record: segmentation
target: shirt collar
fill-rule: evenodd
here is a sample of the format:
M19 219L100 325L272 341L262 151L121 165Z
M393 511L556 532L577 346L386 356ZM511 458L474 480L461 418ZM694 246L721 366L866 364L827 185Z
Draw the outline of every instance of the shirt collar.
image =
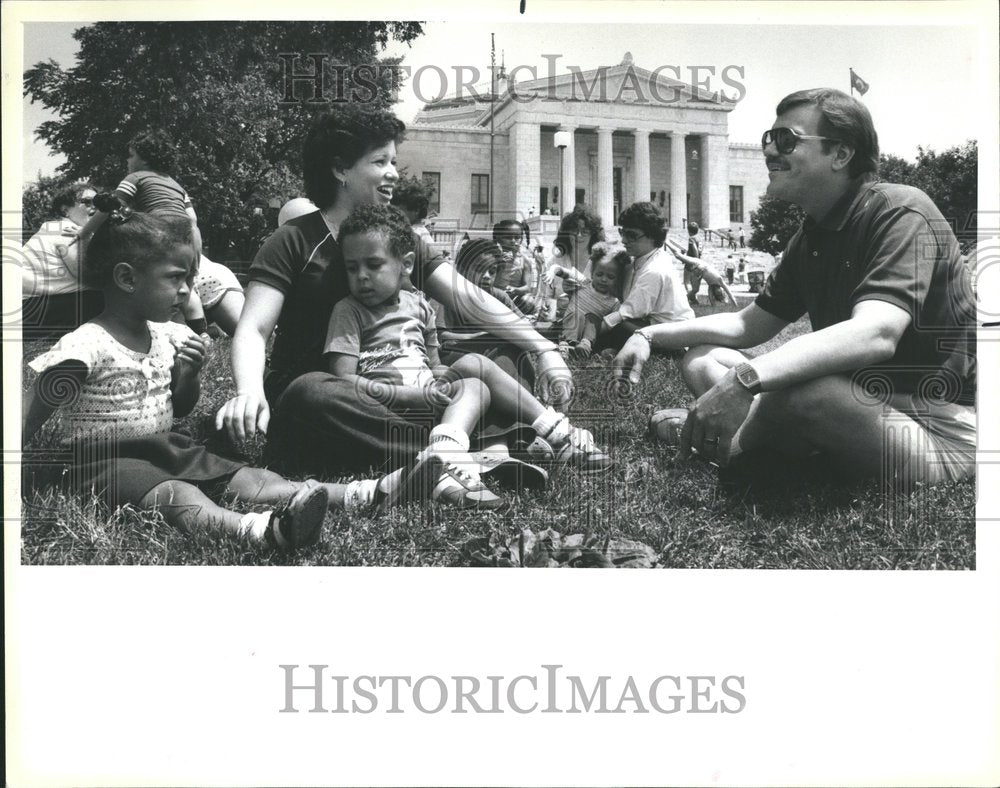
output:
M857 206L868 191L879 179L874 173L866 172L853 179L844 195L835 203L826 216L820 221L816 221L809 217L806 221L808 228L819 227L823 229L839 231L843 229L848 219L854 212Z
M654 247L651 251L645 254L635 258L633 258L632 264L633 268L637 268L648 261L650 258L660 250L659 247Z

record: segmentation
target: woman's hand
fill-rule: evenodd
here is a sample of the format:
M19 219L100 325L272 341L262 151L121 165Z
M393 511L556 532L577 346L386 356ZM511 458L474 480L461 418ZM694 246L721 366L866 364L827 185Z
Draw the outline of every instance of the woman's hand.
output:
M574 391L574 385L572 375L565 361L557 348L554 347L538 354L536 358L536 377L537 395L542 404L550 404L557 409L568 404L572 399Z
M234 442L239 442L255 435L258 431L266 435L270 417L270 407L262 391L237 395L223 404L217 412L215 422L216 430L225 430L230 440Z

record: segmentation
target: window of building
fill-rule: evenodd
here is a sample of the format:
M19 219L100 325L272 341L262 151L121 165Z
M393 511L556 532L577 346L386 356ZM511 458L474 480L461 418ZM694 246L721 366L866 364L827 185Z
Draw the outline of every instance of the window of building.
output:
M441 176L441 172L422 172L422 181L434 191L430 197L428 208L428 215L433 216L440 213L440 198Z
M575 191L576 204L579 205L585 204L586 191L582 188L577 188Z
M487 212L490 210L489 199L489 175L485 174L472 174L471 179L471 210L473 214Z
M548 191L549 193L548 187L540 187L540 195L539 199L540 213L542 214L546 214L548 210Z
M730 222L741 223L745 222L744 215L743 186L729 186Z

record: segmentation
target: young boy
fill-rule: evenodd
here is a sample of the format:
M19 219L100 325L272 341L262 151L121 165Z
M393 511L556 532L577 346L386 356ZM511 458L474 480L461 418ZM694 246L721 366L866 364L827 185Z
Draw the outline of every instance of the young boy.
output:
M406 217L392 206L368 205L357 208L341 226L340 239L351 296L337 303L331 316L325 348L331 373L366 387L369 393L389 403L393 409L413 417L430 416L435 422L425 454L437 456L445 466L431 498L465 507L498 508L505 502L482 485L478 467L469 456L470 436L486 413L529 423L537 435L536 446L554 462L590 472L602 471L613 465L610 457L596 446L590 432L573 427L564 416L545 406L488 358L475 354L465 355L449 368L440 364L433 311L421 292L403 289L414 262L414 239Z

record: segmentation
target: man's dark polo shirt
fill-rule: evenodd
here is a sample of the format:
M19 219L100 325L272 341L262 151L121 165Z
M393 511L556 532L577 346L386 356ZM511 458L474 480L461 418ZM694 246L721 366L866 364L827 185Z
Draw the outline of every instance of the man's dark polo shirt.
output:
M920 393L931 399L975 405L976 369L976 312L970 272L961 257L958 243L949 225L925 193L910 186L881 183L871 175L859 177L821 223L808 217L789 243L779 266L773 271L755 304L783 320L794 322L808 312L814 332L850 318L855 305L866 300L883 300L899 307L911 315L911 323L902 336L892 360L865 371L886 378L896 392Z

